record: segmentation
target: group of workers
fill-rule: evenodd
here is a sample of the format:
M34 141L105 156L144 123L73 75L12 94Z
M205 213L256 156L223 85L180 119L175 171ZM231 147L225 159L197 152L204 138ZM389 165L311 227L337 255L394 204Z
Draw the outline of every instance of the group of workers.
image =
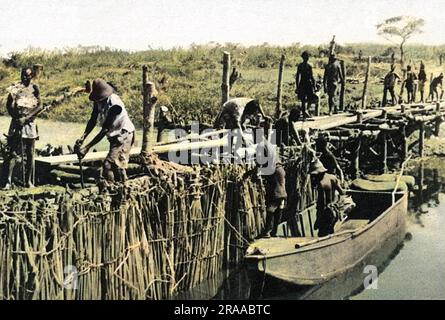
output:
M319 94L320 87L319 83L315 80L312 67L309 61L310 56L309 52L304 51L301 55L303 62L298 65L296 76L296 87L295 92L301 102L301 112L304 117L310 117L309 109L314 104L319 104ZM336 56L334 52L330 52L328 64L326 64L323 79L323 88L328 97L329 116L338 112L339 103L338 99L339 91L345 82L345 74L340 61Z
M415 73L410 65L407 66L404 81L395 71L395 66L393 63L390 70L384 78L384 90L382 104L384 108L388 103L388 91L391 96L391 105L395 105L403 100L402 96L405 89L407 93L406 103L415 103L417 89L420 94L420 102L423 103L428 99L432 101L439 101L443 96L443 91L442 87L443 83L443 73L436 77L432 77L430 84L428 96L426 100L425 91L426 84L428 80L425 68L425 64L421 61L418 75ZM399 99L397 99L397 95L395 89L396 86L399 81L402 81L401 88L401 94ZM439 95L439 87L441 91Z
M123 103L111 85L102 79L99 78L93 81L89 99L94 103L90 119L87 124L84 134L76 141L74 149L80 160L84 157L90 149L106 136L110 144L109 151L103 163L102 174L104 181L126 181L126 169L128 165L131 148L135 140L135 127L130 118ZM13 173L19 159L22 158L23 187L33 187L35 171L35 142L39 137L37 126L35 122L36 116L44 109L40 97L40 91L38 85L32 82L34 74L32 68L22 68L21 73L21 82L8 88L7 111L11 117L11 121L7 135L7 147L4 156L4 163L2 169L2 181L4 190L10 190L13 185ZM98 122L101 126L101 130L88 144L83 145L85 140L95 127Z
M264 236L275 236L287 200L285 171L279 158L276 146L287 146L304 143L306 138L296 131L293 123L309 116L309 110L312 105L320 103L318 93L322 85L315 81L312 65L309 62L310 54L305 50L301 55L303 61L297 66L295 94L301 102L301 107L291 109L288 113L284 113L274 122L265 114L258 100L249 98L233 98L223 104L221 110L214 123L214 128L224 128L244 132L247 127L268 129L275 128L270 133L275 134L275 148L267 147L268 152L275 153L275 169L273 173L265 176L267 195L267 216ZM106 136L110 144L109 151L103 163L102 172L102 180L110 182L126 180L126 170L130 159L130 152L135 140L135 127L129 116L124 103L117 94L114 87L99 77L92 82L89 98L93 104L91 115L83 134L75 143L74 151L81 160L94 146ZM3 189L10 189L13 184L13 172L19 158L26 158L26 162L22 160L23 183L25 187L33 187L35 140L39 137L35 118L43 108L41 101L39 87L33 83L33 69L24 67L21 72L21 82L8 88L7 110L12 119L7 136L7 151L5 155L2 175ZM336 198L336 194L344 194L340 184L344 179L342 170L329 148L327 141L320 139L317 144L314 160L310 172L318 189L317 212L317 225L320 236L333 233L333 223L326 211ZM328 63L325 67L322 86L328 97L329 114L338 113L338 98L339 90L345 83L344 69L335 54L331 51ZM404 78L403 86L408 94L408 102L414 102L417 82L421 101L425 98L424 91L427 78L423 61L417 76L408 65ZM391 65L391 69L384 79L383 107L387 104L388 91L391 96L391 104L397 104L395 87L400 77L395 71L395 67ZM165 129L174 129L175 125L169 108L160 106L158 135ZM442 85L443 73L430 82L430 97L439 99L438 87ZM101 131L86 145L85 141L98 122L101 126Z

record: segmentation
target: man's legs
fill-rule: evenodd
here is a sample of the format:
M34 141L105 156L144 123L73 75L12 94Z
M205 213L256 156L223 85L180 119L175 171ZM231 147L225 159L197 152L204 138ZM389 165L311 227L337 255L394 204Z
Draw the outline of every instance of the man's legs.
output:
M391 97L391 105L393 106L397 104L397 98L396 96L394 87L390 87L389 89Z
M9 154L11 155L8 155L6 159L5 159L3 171L3 176L5 180L4 183L4 189L8 190L12 188L12 177L13 173L17 160L17 155L13 154Z
M385 107L387 103L387 96L388 88L385 87L384 89L382 103L382 107Z
M33 179L35 167L34 157L35 149L35 139L25 139L24 137L23 141L26 155L26 164L25 169L26 173L25 178L25 187L33 187Z
M109 182L113 182L115 181L114 172L112 166L113 166L112 163L107 160L105 160L103 166L102 176L105 180Z

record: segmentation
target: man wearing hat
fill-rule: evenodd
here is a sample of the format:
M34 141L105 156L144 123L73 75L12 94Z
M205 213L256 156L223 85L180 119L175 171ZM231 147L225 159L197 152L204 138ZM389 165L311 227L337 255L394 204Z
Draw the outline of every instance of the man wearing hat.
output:
M317 204L317 217L314 228L318 230L318 236L321 237L334 233L334 227L336 220L332 211L329 207L330 204L336 201L336 197L335 192L337 191L341 195L345 194L336 176L328 173L326 169L318 159L311 163L311 174L314 178L314 184L317 188L318 193Z
M134 142L134 136L135 128L129 117L124 104L117 94L115 94L112 86L102 79L98 78L93 81L92 86L92 91L88 99L94 102L92 113L85 130L84 134L76 142L76 146L81 146L86 138L94 128L98 121L102 127L100 132L85 146L78 148L78 155L81 159L87 154L89 150L106 136L110 143L110 147L109 152L104 162L102 175L104 179L110 182L119 181L125 181L126 177L126 169L128 165L131 148Z
M324 92L328 95L329 113L331 116L332 112L337 113L337 95L338 89L341 83L343 83L343 75L341 65L340 63L333 52L329 57L329 62L325 67L325 71L323 79Z
M23 182L25 187L33 187L32 179L35 168L34 159L35 141L38 137L38 133L36 124L34 120L37 109L41 108L40 91L38 85L31 83L34 76L31 68L23 68L21 72L21 82L12 86L7 89L9 93L7 100L7 110L12 118L8 133L8 152L5 158L3 171L4 189L10 189L12 186L12 175L18 158L26 156L26 165L24 165L24 181Z
M307 110L312 103L317 103L318 98L315 94L316 83L313 76L312 66L309 62L310 54L305 50L301 55L303 62L299 64L297 68L296 79L296 88L295 92L302 104L301 109L304 117L311 117Z

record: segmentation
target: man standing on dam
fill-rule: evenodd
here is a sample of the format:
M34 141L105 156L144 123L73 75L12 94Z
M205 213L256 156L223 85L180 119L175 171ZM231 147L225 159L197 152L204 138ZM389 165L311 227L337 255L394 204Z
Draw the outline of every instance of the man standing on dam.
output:
M29 68L23 68L21 71L21 82L8 88L9 94L7 100L7 110L10 116L12 117L8 133L8 151L5 160L3 171L4 189L9 190L12 186L12 179L14 168L19 157L22 157L22 166L24 187L33 187L33 176L35 169L34 159L35 147L35 141L38 137L38 132L36 123L34 122L37 111L41 108L40 91L38 86L32 82L33 76L33 71ZM26 162L23 161L26 155Z
M395 71L395 65L391 65L391 69L386 75L384 79L384 90L382 103L382 107L386 107L387 101L388 90L391 96L391 105L395 105L397 101L395 90L395 87L397 82L400 78L400 77Z
M304 117L310 117L308 110L313 103L318 103L318 97L315 93L316 89L316 82L313 75L312 65L308 62L310 57L310 52L304 51L301 55L303 62L299 64L297 68L296 79L296 88L295 92L301 102L301 110Z
M81 160L87 154L89 150L106 136L110 144L109 152L104 161L102 176L108 182L120 181L124 182L126 179L126 171L129 161L131 148L134 143L135 135L135 127L130 119L124 104L111 85L102 79L98 78L93 81L92 86L92 91L89 98L93 103L93 110L90 119L87 124L84 134L76 142L76 152ZM85 140L94 128L98 121L101 125L102 129L87 145L82 147Z
M325 71L323 79L324 92L328 95L329 115L331 115L338 112L338 103L337 101L338 89L341 83L343 83L343 74L340 62L337 60L336 56L333 52L329 57L329 62L325 67Z

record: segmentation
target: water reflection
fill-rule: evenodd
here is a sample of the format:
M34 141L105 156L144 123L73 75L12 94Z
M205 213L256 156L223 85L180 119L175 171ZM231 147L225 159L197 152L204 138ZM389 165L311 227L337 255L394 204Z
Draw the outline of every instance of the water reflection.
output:
M444 276L443 264L445 257L444 250L429 246L430 243L443 243L442 232L434 232L433 227L442 231L445 219L435 219L445 207L445 197L443 193L445 182L445 168L440 159L412 162L406 173L416 178L417 189L412 192L409 203L408 227L404 243L400 243L401 234L396 234L391 238L382 243L380 249L375 251L353 269L319 286L305 287L297 286L274 280L263 278L253 278L243 267L233 270L226 270L210 281L204 283L190 291L181 294L176 298L185 299L331 299L365 299L398 298L406 299L436 297L445 298L445 291L442 284L437 284L437 280ZM378 267L379 279L379 285L384 289L374 290L364 290L364 281L367 274L363 272L366 265L374 265ZM425 278L416 280L425 284L423 291L410 288L410 279L414 286L420 286L412 280L425 269L423 258L426 254L428 258L428 268L442 270L437 274L425 273ZM400 287L408 290L398 291ZM422 229L429 232L421 233Z

